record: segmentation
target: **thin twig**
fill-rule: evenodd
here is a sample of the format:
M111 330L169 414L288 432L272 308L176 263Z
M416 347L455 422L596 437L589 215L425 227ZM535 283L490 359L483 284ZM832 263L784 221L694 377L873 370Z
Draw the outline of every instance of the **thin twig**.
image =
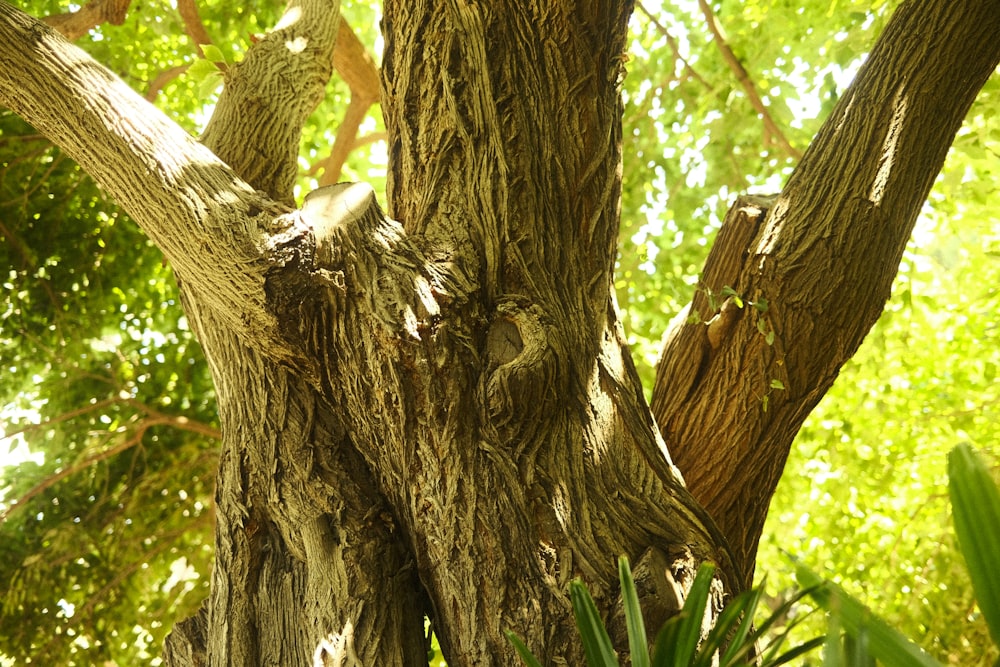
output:
M773 119L768 109L759 95L747 71L743 66L721 33L718 22L707 0L699 0L699 5L705 17L714 40L725 62L734 74L746 93L753 107L762 117L767 135L775 139L787 154L798 160L802 158L802 152L793 147Z
M684 65L684 69L689 73L691 77L710 90L714 90L713 86L699 74L681 53L676 38L673 37L665 26L640 2L636 2L636 7L647 16L650 21L662 36L666 39L669 46L674 55L675 59L680 61Z
M50 488L63 479L82 471L99 462L110 458L139 444L148 429L160 425L165 425L210 437L218 438L222 436L217 429L181 416L166 415L150 408L146 408L147 413L154 415L138 424L134 433L131 437L115 446L91 456L79 463L59 471L47 477L14 501L0 514L0 523L4 522L13 512L32 498ZM75 417L95 409L96 405L75 412ZM142 405L141 403L125 400L125 404Z
M160 72L149 85L145 97L146 100L152 102L167 84L188 70L190 65L186 64L184 65L176 66Z

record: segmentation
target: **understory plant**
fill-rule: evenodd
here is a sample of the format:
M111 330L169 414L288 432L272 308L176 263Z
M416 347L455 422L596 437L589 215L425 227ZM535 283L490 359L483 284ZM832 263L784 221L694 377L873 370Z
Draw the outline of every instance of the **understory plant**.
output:
M825 638L819 637L782 653L781 649L789 633L798 621L794 621L777 634L760 652L759 663L755 657L757 645L809 590L802 591L785 602L756 627L753 623L754 616L763 595L763 585L742 593L729 602L720 614L714 626L702 642L702 622L710 594L716 566L703 563L697 574L681 611L666 622L657 634L650 652L646 629L628 560L623 555L618 562L631 663L632 667L709 667L716 664L720 667L742 667L750 665L773 667L784 664L820 646ZM620 663L605 626L585 585L579 579L570 583L571 601L589 667L617 667ZM541 663L515 634L507 632L525 664L531 667L541 667Z
M800 563L796 564L800 590L754 628L753 619L763 595L763 584L737 596L726 605L708 635L702 639L702 621L710 595L715 566L705 563L698 571L682 610L659 629L650 652L645 626L628 560L623 555L618 561L631 664L636 667L748 667L754 665L773 667L791 662L823 645L822 667L866 667L882 664L888 667L943 667L940 663L866 607L862 602ZM979 606L995 644L1000 645L1000 555L1000 492L985 462L969 444L955 446L948 456L949 490L959 547L965 559ZM572 605L589 667L616 667L621 664L593 600L583 582L575 579L570 585ZM828 613L828 633L781 653L790 631L806 616L800 615L768 641L759 653L755 650L800 601L807 596ZM541 663L513 632L506 633L527 666L541 667Z

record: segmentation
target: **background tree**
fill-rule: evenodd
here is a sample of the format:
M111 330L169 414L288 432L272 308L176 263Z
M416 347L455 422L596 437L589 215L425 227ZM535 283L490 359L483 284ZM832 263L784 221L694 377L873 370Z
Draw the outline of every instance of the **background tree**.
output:
M183 516L205 517L212 457L209 426L211 398L197 364L167 362L187 358L188 326L199 331L214 370L223 430L216 579L210 609L214 658L235 660L341 651L353 634L356 650L419 658L422 628L412 609L432 610L453 663L508 650L498 630L511 624L554 655L566 652L564 580L581 573L613 604L613 552L645 557L650 573L650 610L670 613L670 583L652 575L664 560L682 583L700 557L722 559L731 590L747 584L768 499L795 431L879 312L910 228L968 103L997 62L990 36L997 9L984 3L947 20L906 7L803 161L765 224L763 200L735 214L708 261L689 321L679 318L668 335L651 401L672 454L734 548L729 556L700 507L681 490L659 451L607 297L616 224L617 86L627 12L565 15L528 23L458 4L436 12L421 6L387 7L385 61L390 210L407 234L373 213L338 227L321 197L310 200L301 218L280 204L293 202L298 133L333 62L334 12L302 5L299 18L255 43L239 67L223 65L227 85L202 141L257 193L166 123L156 119L74 53L72 63L25 56L54 42L32 28L5 36L3 100L67 150L145 227L186 287L187 319L165 307L167 269L153 250L89 250L51 252L51 217L78 223L102 244L121 219L75 167L12 117L5 118L5 179L20 185L7 248L15 257L8 311L12 324L9 388L29 420L48 415L46 427L25 433L47 438L46 467L19 479L20 512L6 618L20 618L9 652L41 655L65 647L105 655L151 641L158 627L144 624L135 643L100 621L84 636L40 642L30 626L78 629L64 617L104 619L114 605L144 611L140 598L164 602L140 575L146 562L176 567L165 588L176 593L208 554L183 548ZM628 93L639 114L716 127L687 151L655 149L649 132L628 133L625 196L632 212L652 183L691 182L693 195L648 196L651 224L625 232L648 249L642 265L623 252L619 294L628 303L632 336L655 330L650 283L697 265L697 230L658 258L670 268L647 280L656 217L668 227L701 207L703 217L756 177L738 166L739 148L777 173L813 130L781 130L779 88L752 81L737 55L741 45L792 51L782 39L733 41L704 4L719 63L694 58L681 13L641 10L633 51L640 56L677 49L676 68L659 67L661 86L639 84ZM31 584L54 571L77 588L80 601L35 606ZM119 71L155 93L171 69L125 58ZM199 33L189 4L170 22L137 20L131 30ZM328 113L304 133L305 156L332 142ZM49 194L77 190L47 217L31 196L44 183ZM714 100L703 71L736 82L743 92ZM790 21L784 35L840 45L852 34L816 35ZM684 106L705 99L733 114L692 113ZM877 10L854 18L859 34L885 20ZM117 56L99 31L92 52L107 63ZM760 126L735 113L742 103L763 114ZM250 8L248 21L271 26L278 17ZM699 166L731 162L721 178ZM764 19L751 5L739 27ZM100 335L67 334L79 322ZM137 518L175 530L132 527ZM97 277L110 275L118 289L103 290ZM482 599L461 592L470 582L482 589ZM184 633L198 649L197 620ZM697 150L726 160L697 162ZM530 599L537 609L503 603Z

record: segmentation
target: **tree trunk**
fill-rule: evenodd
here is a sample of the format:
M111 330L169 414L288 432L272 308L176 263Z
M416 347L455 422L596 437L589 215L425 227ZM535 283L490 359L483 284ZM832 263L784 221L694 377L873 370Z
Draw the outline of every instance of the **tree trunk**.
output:
M0 74L0 99L64 147L120 202L163 250L181 281L185 306L213 369L224 433L217 493L217 554L211 596L200 615L178 626L167 645L168 664L426 664L422 615L431 616L450 665L518 664L503 630L512 629L548 664L582 664L566 586L577 575L589 584L620 648L625 646L614 557L626 553L639 573L643 609L653 627L675 612L702 560L721 565L715 602L749 584L763 516L795 431L878 315L917 211L968 106L998 60L996 0L905 4L780 198L740 201L715 244L688 321L679 321L667 338L650 413L618 325L612 290L620 185L621 82L628 2L386 1L383 105L391 157L388 219L365 185L323 187L291 210L298 132L331 70L337 4L307 0L289 3L298 18L258 43L234 69L201 147L88 58L27 17L0 4L0 57L13 65ZM668 453L660 429L699 500L690 495Z

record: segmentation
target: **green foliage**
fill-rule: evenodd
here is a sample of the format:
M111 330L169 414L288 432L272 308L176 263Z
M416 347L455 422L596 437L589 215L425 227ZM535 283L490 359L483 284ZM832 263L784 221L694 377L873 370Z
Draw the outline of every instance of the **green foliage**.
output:
M967 443L962 443L951 451L948 458L949 486L956 532L981 609L996 643L1000 634L1000 591L995 580L995 574L1000 566L1000 492L985 463ZM824 581L810 569L798 562L796 574L801 585L809 587L810 595L830 614L824 664L833 667L844 665L875 665L876 659L888 667L940 667L940 663L837 585ZM845 631L843 647L840 641L841 627Z
M629 647L630 664L634 667L709 667L716 664L721 667L778 666L800 657L819 646L823 638L813 640L784 653L778 653L787 635L787 631L778 634L763 652L759 664L751 657L757 645L798 600L801 595L778 608L755 629L753 625L754 614L762 597L762 587L747 591L733 599L720 613L714 625L702 642L702 632L706 609L711 599L715 567L707 563L700 568L680 612L666 622L657 634L651 655L648 649L646 628L628 561L623 555L619 560L619 574ZM592 667L618 667L619 661L599 611L582 581L574 580L570 585L570 595L576 620L588 665ZM507 635L526 665L533 667L541 664L515 633L508 631Z
M841 665L853 665L858 660L870 656L879 660L888 667L940 667L940 663L934 660L901 633L873 614L861 603L834 584L826 582L801 564L798 568L798 577L801 584L812 589L811 596L825 609L831 612L833 619L831 637L833 641L827 641L827 655L824 664ZM853 640L855 658L841 654L838 631L841 626Z
M966 562L979 606L986 621L995 644L1000 645L1000 584L995 576L1000 569L1000 492L984 462L967 443L961 443L949 455L949 489L955 527L961 551Z

